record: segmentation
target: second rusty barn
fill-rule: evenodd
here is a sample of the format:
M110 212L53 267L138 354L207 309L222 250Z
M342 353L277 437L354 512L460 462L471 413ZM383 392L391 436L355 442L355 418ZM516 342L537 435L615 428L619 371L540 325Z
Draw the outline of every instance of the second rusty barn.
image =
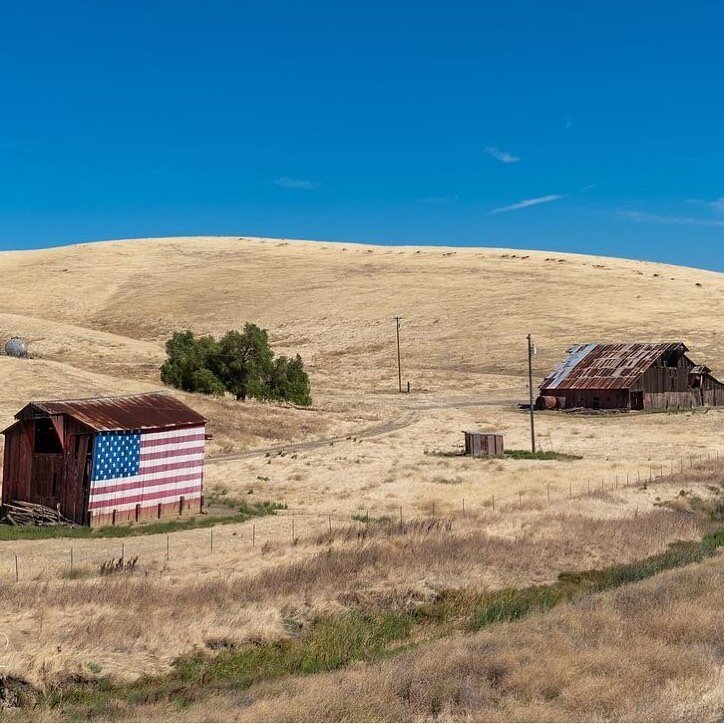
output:
M724 405L724 384L713 377L708 367L695 364L687 355L688 349L683 342L651 343L577 344L568 349L568 357L542 383L536 405L540 409L570 408L650 410Z

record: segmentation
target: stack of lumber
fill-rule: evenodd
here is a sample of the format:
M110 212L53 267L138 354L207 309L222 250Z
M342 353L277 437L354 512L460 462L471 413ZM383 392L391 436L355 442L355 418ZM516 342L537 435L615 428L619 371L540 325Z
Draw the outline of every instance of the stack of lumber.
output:
M38 526L61 525L73 525L73 522L61 515L59 511L53 509L43 505L24 501L12 501L4 504L2 522L14 525L34 525Z

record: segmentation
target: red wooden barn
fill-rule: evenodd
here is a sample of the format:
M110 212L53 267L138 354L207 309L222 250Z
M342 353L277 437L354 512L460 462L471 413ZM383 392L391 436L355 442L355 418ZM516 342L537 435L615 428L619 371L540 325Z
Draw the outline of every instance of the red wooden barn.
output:
M55 510L76 523L95 526L199 511L203 503L205 418L169 394L150 393L123 396L40 402L31 402L15 415L16 421L3 432L5 439L2 498L3 505L16 501L39 503Z

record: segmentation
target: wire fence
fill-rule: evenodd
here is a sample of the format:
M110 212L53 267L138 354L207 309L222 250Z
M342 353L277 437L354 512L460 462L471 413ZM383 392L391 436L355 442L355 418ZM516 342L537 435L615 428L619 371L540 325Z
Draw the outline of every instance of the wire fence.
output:
M603 496L621 490L663 483L693 468L712 462L724 471L724 450L716 450L641 468L609 477L605 476L564 484L547 483L531 490L529 486L503 495L493 490L483 499L467 500L463 497L430 502L429 507L403 505L361 508L355 513L324 512L289 507L275 511L275 515L253 518L245 523L184 530L173 533L131 536L123 538L44 538L4 542L0 551L0 577L17 583L25 581L70 580L135 568L147 574L173 572L177 561L181 567L193 567L200 571L214 571L220 554L244 553L248 555L265 554L271 546L296 546L305 539L356 527L362 532L375 525L441 519L472 525L483 524L490 514L514 513L532 505L552 506L570 501Z

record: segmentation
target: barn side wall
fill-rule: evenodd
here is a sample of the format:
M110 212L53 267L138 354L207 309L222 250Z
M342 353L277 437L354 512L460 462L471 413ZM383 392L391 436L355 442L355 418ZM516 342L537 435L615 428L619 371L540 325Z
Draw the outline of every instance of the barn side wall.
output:
M63 483L58 493L58 503L64 516L80 524L85 521L87 507L90 467L94 433L70 418L65 417L64 432Z
M724 390L715 388L709 389L693 389L682 392L677 392L643 393L643 406L645 410L653 410L687 408L724 406Z
M35 421L31 418L20 421L5 433L5 442L3 472L2 501L6 503L14 500L41 504L60 512L64 517L81 524L84 519L86 489L84 489L84 477L88 451L93 436L88 430L68 418L58 421L56 429L61 431L59 437L63 453L34 453Z
M203 496L194 499L142 507L139 505L132 510L118 510L100 514L93 514L88 517L88 524L93 528L136 522L150 522L154 520L165 520L182 516L197 514L203 510Z
M153 453L152 472L139 472L138 476L104 479L102 475L91 474L90 493L88 500L88 512L85 523L94 527L198 513L203 504L205 425L195 425L170 429L142 431L141 446L149 438L155 438L160 449ZM102 455L103 444L99 436L96 445L96 454Z
M3 504L12 500L22 500L27 501L31 500L30 476L31 471L32 432L27 423L18 423L5 432L2 496Z
M593 409L629 409L629 390L605 389L566 389L556 388L551 390L541 390L541 395L547 395L565 398L565 408L574 408L579 407Z

